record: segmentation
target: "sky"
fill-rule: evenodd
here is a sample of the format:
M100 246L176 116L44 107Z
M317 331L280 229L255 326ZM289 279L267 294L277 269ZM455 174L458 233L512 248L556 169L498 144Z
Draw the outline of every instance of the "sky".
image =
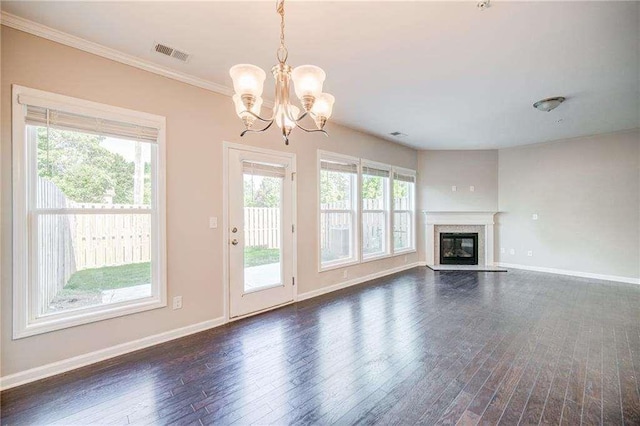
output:
M135 144L130 140L120 139L111 137L107 137L99 144L103 147L114 153L122 155L126 161L130 162L134 161L135 155ZM142 147L142 158L145 163L149 163L151 156L150 150L152 144L144 142L140 142Z

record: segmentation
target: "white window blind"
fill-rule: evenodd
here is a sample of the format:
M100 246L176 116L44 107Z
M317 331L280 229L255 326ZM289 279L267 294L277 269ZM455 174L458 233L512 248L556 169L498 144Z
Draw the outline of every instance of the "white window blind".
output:
M111 120L92 117L36 106L26 105L25 124L30 125L45 126L65 130L81 131L88 133L147 142L153 143L157 142L159 130L156 128L148 127Z
M368 166L363 166L362 169L362 173L365 175L387 178L391 175L390 174L389 170L385 170L385 169Z
M410 175L398 173L394 173L394 180L406 182L415 183L415 177L414 175Z
M350 173L357 174L357 164L349 163L342 163L324 160L322 160L320 166L322 170L332 171L346 173Z
M243 161L243 170L245 173L262 176L277 177L281 178L286 176L286 172L285 166L278 165L262 163L246 161Z

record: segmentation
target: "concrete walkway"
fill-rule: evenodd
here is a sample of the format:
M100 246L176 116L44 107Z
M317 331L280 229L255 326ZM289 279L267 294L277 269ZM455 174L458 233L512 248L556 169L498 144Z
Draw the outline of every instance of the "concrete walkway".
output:
M280 263L273 263L253 267L245 268L245 291L253 291L263 287L268 287L280 284L282 283L281 272L281 267Z
M102 291L102 304L112 303L148 297L151 297L151 284L140 285L134 286Z
M264 287L271 287L282 283L280 262L269 264L245 268L245 291L254 291ZM101 293L103 304L120 302L147 297L151 297L151 284L145 284L134 286L109 290L103 290Z

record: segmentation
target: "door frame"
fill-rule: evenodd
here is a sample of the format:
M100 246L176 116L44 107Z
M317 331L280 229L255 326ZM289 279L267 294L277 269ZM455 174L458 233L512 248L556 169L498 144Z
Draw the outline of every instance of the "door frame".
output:
M223 263L223 314L225 323L234 321L255 315L293 303L297 302L298 298L297 245L298 226L297 221L297 163L296 154L288 152L269 149L225 141L223 141L222 146L223 168L223 190L222 241ZM291 184L292 200L292 222L295 231L292 236L292 274L295 280L293 287L293 300L288 303L268 308L245 315L232 318L230 318L230 296L229 247L230 235L229 222L229 152L230 149L245 151L253 153L281 156L287 157L291 162L291 170L293 177Z

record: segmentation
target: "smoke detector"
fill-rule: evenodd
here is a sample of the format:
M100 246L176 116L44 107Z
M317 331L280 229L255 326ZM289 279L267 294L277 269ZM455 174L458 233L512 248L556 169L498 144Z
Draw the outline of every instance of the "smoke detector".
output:
M565 101L565 97L558 96L560 97L554 97L543 99L534 103L533 107L539 110L539 111L548 112L552 111Z
M190 58L190 54L184 52L168 46L164 44L160 43L154 43L153 51L163 55L168 56L183 62L188 62L189 58Z
M491 0L482 0L477 3L477 8L481 11L482 11L490 7L491 6L490 1Z

